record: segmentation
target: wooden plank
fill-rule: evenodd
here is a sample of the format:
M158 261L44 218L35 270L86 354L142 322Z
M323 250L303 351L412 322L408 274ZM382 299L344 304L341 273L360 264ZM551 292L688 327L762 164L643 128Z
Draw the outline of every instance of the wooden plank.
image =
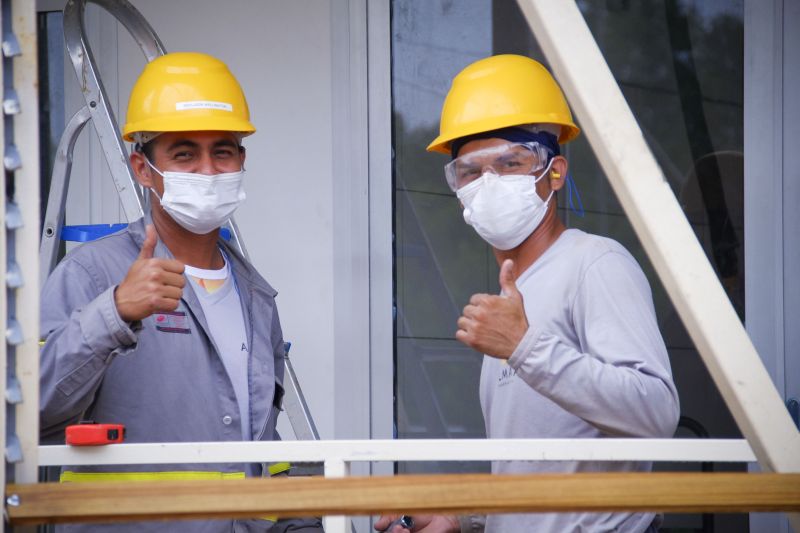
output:
M775 386L732 305L662 171L645 141L643 134L575 1L518 0L519 5L566 96L591 146L627 216L739 428L752 447L763 469L783 473L800 473L800 436ZM800 530L800 518L796 518L795 528Z
M800 474L692 473L593 473L583 474L496 476L485 474L461 475L432 475L336 479L314 478L255 479L225 481L31 484L7 486L6 495L18 495L19 505L6 507L11 525L70 522L101 522L167 519L239 518L259 516L362 515L394 512L419 513L613 511L710 512L800 511Z

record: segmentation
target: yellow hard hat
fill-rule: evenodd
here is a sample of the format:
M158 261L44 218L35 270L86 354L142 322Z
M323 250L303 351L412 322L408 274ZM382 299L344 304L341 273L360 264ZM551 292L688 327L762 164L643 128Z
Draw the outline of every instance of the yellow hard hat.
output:
M427 150L449 154L451 142L459 138L507 127L529 124L554 124L560 126L559 143L566 143L577 137L580 131L573 121L568 105L560 88L546 68L536 61L524 56L507 54L494 56L477 61L463 69L454 79L444 102L440 122L440 135L428 146Z
M123 140L134 142L134 134L140 132L210 131L230 131L248 135L256 131L250 122L249 109L243 92L238 82L223 62L205 53L166 53L147 64L134 86L129 101L126 122L123 129Z

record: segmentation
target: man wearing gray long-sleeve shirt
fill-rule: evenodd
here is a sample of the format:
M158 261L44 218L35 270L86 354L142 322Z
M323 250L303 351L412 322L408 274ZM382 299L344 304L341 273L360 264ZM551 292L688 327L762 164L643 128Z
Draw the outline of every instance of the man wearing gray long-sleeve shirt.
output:
M544 66L526 57L502 54L473 63L456 76L443 106L440 135L427 149L449 154L453 160L444 167L447 180L463 206L465 219L493 248L500 270L501 295L474 294L459 320L456 339L485 354L481 377L480 397L488 438L551 438L672 437L680 412L666 349L658 328L648 282L634 259L617 241L566 228L557 216L554 194L565 186L568 164L559 147L579 134L560 89ZM542 513L459 517L415 516L415 531L426 533L468 531L507 532L656 532L659 519L650 513ZM649 462L543 462L495 461L491 467L494 474L559 472L649 471ZM387 525L390 517L384 517L375 528Z

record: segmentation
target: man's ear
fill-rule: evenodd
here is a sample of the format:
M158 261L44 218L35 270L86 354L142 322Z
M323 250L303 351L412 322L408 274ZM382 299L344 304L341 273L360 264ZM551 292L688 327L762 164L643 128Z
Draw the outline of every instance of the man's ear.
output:
M134 151L130 156L131 166L133 170L135 178L140 185L146 188L152 188L154 185L152 175L152 170L147 163L145 155L139 151Z
M555 156L552 161L552 164L549 175L551 189L554 191L558 191L564 186L568 169L568 161L562 156Z

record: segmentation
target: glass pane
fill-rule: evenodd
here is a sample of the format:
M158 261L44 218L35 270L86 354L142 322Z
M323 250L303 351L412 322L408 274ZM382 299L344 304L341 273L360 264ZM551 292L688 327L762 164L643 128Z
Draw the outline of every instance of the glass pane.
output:
M61 11L55 12L42 12L37 14L37 38L38 46L40 121L40 163L41 217L43 221L45 213L51 173L59 141L65 126L64 113L64 55L63 16Z
M498 53L521 53L546 63L516 3L497 0L433 1L392 0L392 75L395 166L396 278L397 283L396 418L398 437L454 437L484 433L477 395L480 356L452 339L460 311L474 292L497 292L497 266L491 251L462 220L458 203L442 177L446 156L424 152L427 145L437 134L440 108L453 76L473 61ZM743 2L739 0L611 0L577 2L670 184L740 316L744 319L743 172ZM566 146L571 173L580 190L586 212L582 218L567 208L565 193L559 196L559 212L568 226L617 239L636 257L651 282L659 323L667 345L684 416L688 418L677 436L691 436L697 430L715 437L741 437L738 430L702 362L584 136ZM715 516L717 531L747 531L747 519L740 515ZM668 527L701 527L701 516L669 517ZM400 471L462 470L441 464L404 465ZM718 470L740 466L713 465Z

